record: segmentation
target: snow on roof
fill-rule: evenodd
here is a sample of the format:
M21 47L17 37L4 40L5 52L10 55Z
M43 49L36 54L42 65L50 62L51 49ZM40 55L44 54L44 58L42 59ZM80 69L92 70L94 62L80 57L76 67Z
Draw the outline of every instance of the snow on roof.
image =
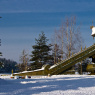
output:
M17 73L13 73L16 74L25 73L37 71L41 71L45 69L43 68L39 69L30 71L25 71Z

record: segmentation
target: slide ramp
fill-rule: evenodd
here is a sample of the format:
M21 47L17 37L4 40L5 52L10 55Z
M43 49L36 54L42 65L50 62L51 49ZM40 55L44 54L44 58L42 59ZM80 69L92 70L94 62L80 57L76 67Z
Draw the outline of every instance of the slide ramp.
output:
M32 76L37 75L48 75L48 74L52 75L56 75L61 73L67 70L77 63L80 62L85 59L89 57L94 55L95 53L95 44L91 46L73 55L65 60L61 61L62 62L57 63L54 65L50 67L49 65L44 65L42 68L42 69L31 71L29 71L17 73L12 74L15 76L16 75L22 76L29 75L34 75Z
M53 75L59 74L65 71L69 68L76 64L76 63L80 62L85 59L95 54L95 44L91 46L73 55L67 59L62 61L61 62L56 64L55 66L51 66L49 70L50 74Z

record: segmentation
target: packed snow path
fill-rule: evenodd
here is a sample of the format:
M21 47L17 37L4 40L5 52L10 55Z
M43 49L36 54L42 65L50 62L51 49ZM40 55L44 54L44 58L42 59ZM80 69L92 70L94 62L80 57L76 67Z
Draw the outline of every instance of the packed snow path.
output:
M49 77L45 76L33 77L30 79L10 79L10 77L8 76L0 76L1 80L0 78L0 95L95 95L95 75L56 75Z

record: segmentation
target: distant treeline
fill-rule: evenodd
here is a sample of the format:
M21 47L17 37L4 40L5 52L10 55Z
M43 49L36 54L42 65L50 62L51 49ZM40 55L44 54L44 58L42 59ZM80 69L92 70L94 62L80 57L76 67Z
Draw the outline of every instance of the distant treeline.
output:
M12 70L12 68L15 73L18 68L17 67L17 62L14 61L9 59L4 58L0 58L0 73L11 73Z

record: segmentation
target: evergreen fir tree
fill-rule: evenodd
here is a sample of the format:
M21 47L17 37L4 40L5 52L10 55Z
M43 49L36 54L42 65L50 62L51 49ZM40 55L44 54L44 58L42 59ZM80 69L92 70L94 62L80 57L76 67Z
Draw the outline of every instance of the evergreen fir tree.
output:
M52 58L52 54L51 56L50 53L51 48L50 47L52 46L48 45L47 44L48 40L44 33L43 31L40 35L39 33L39 38L37 39L35 39L35 43L37 44L32 46L34 50L33 49L32 53L31 57L33 57L29 60L32 61L31 65L32 69L38 69L42 67L42 65L50 63Z

